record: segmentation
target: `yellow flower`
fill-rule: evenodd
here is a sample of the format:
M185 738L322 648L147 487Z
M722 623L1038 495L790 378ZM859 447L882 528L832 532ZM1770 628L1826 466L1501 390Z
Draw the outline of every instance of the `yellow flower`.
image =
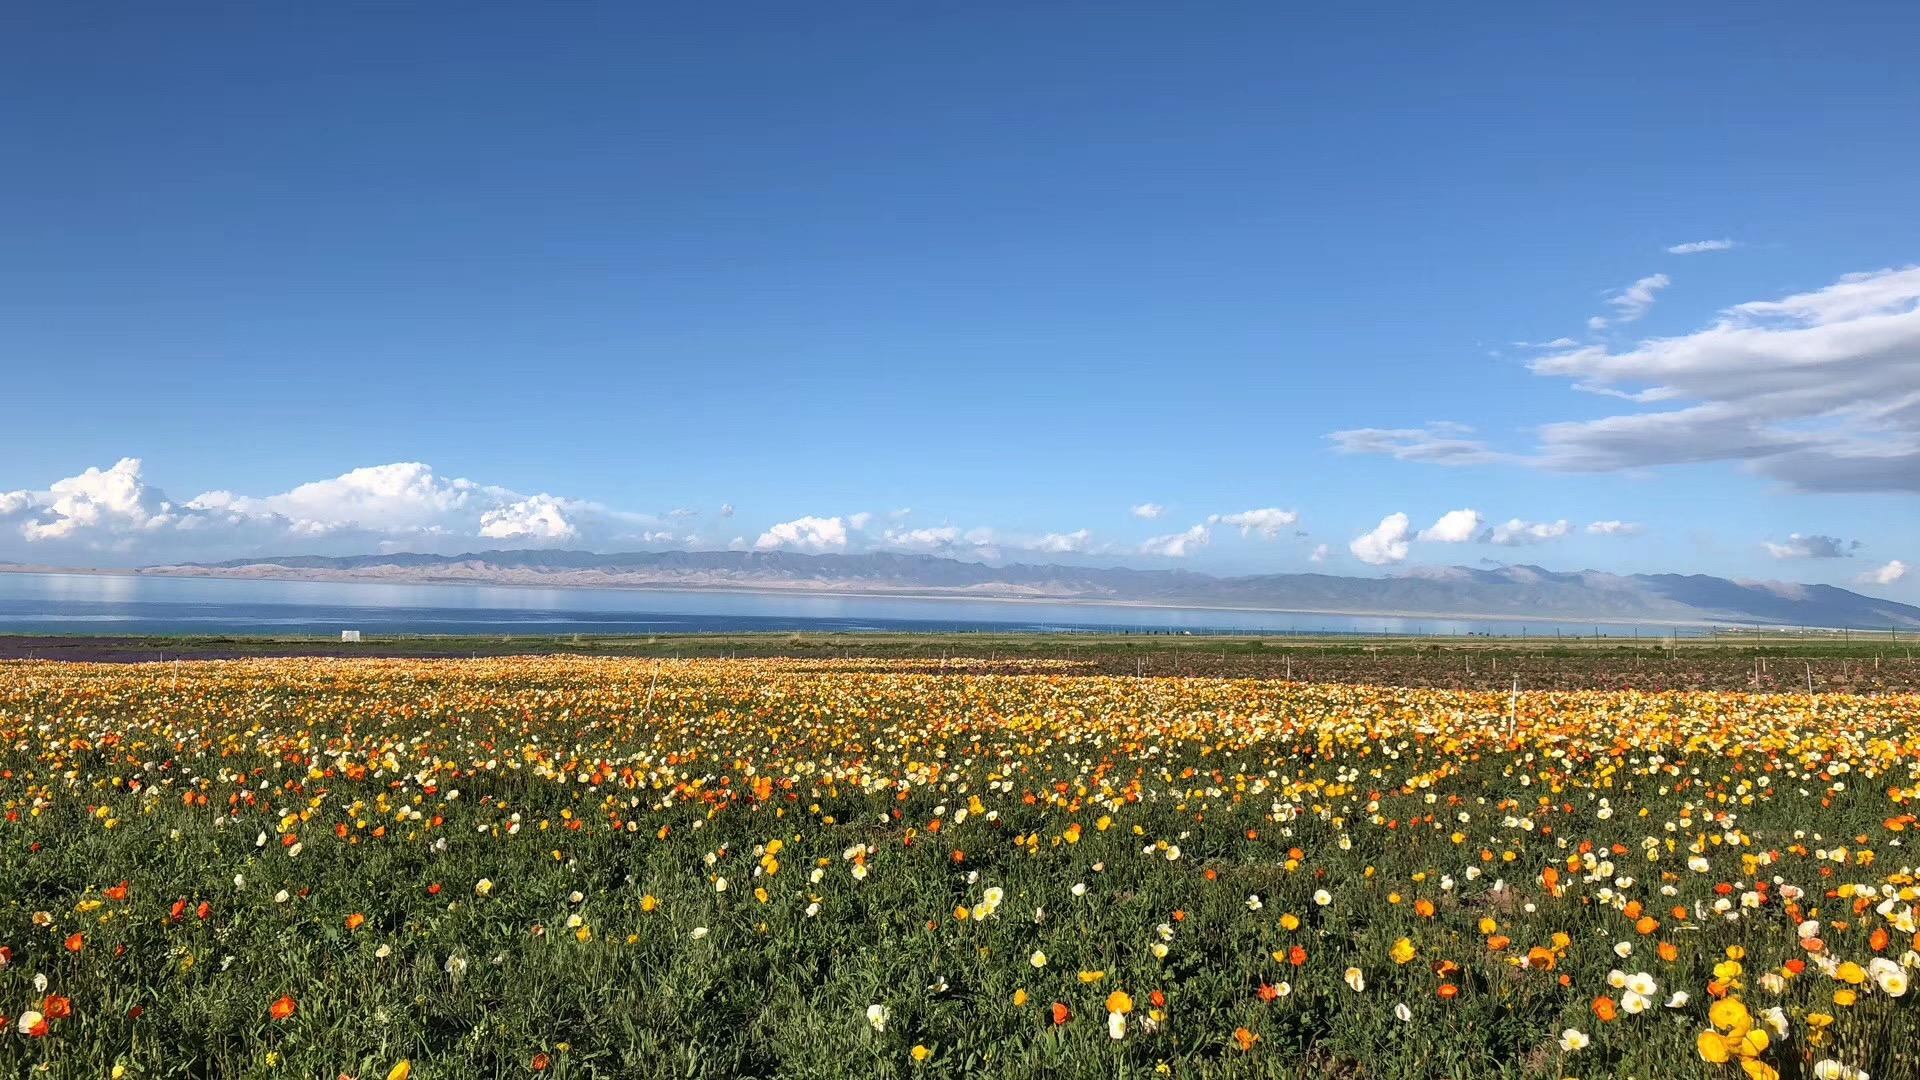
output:
M1081 970L1078 975L1079 981L1084 984L1089 984L1097 982L1104 978L1107 973L1103 970Z
M1417 956L1417 951L1409 939L1401 936L1389 949L1389 955L1397 965L1405 965Z
M1115 1013L1124 1015L1129 1013L1133 1010L1134 1004L1132 999L1125 991L1116 990L1110 994L1106 1000L1106 1008L1109 1013Z
M932 1055L931 1049L922 1044L917 1044L911 1049L910 1053L914 1061L919 1062L923 1062L929 1059Z
M410 1061L403 1060L394 1066L387 1075L386 1080L407 1080L411 1072Z

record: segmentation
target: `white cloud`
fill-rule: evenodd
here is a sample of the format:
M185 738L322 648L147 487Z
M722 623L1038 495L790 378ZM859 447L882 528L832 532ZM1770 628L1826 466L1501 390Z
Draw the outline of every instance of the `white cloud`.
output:
M1481 440L1470 437L1475 429L1470 426L1449 421L1434 421L1420 428L1366 428L1335 431L1328 436L1340 452L1355 454L1386 454L1401 460L1457 465L1488 463L1504 460L1505 455L1494 452Z
M1528 364L1533 373L1571 379L1575 387L1653 410L1542 425L1533 454L1504 454L1450 423L1411 429L1359 429L1330 435L1340 450L1442 464L1510 461L1558 471L1603 472L1711 462L1735 462L1804 492L1920 492L1920 336L1920 266L1847 275L1829 286L1781 299L1740 304L1725 310L1713 324L1690 334L1645 340L1618 353L1598 344L1541 356Z
M794 520L775 524L759 536L754 545L756 550L789 549L814 553L843 550L849 545L845 521L837 516L829 517L804 516Z
M668 512L668 517L675 519L683 519L698 516L700 512L697 508L685 507L675 507Z
M718 512L718 517L724 519L728 519L733 517L735 513L735 507L730 503L723 503Z
M1153 537L1143 542L1140 549L1141 553L1173 558L1187 557L1191 550L1210 545L1211 533L1206 524L1196 524L1184 532Z
M90 467L79 475L54 482L46 492L15 491L0 497L0 514L24 517L19 530L28 542L87 540L98 542L136 533L167 528L178 523L181 515L159 490L144 483L141 460L135 458L122 458L108 470Z
M1792 533L1785 542L1766 541L1763 546L1774 559L1814 559L1850 557L1861 545L1858 540L1850 541L1830 535Z
M1150 502L1145 502L1131 507L1131 515L1141 519L1152 520L1161 517L1165 510L1164 506Z
M1315 563L1320 563L1325 562L1331 553L1329 546L1326 542L1317 545L1309 556L1309 561Z
M848 523L855 530L864 530L873 517L871 512L862 511L849 516Z
M1906 576L1908 568L1902 560L1894 559L1884 565L1864 573L1855 579L1857 583L1868 585L1891 585L1901 580Z
M1222 524L1239 528L1243 538L1257 532L1262 539L1269 540L1276 539L1299 520L1299 513L1277 508L1262 508L1227 514L1214 514L1207 519L1210 524Z
M485 512L481 515L479 535L491 539L549 541L573 540L578 534L576 527L567 519L564 506L551 495L542 494Z
M1607 319L1602 316L1596 315L1590 317L1586 322L1586 326L1589 331L1597 332L1605 330L1609 324Z
M1563 538L1571 532L1571 524L1564 519L1551 523L1533 523L1514 518L1505 523L1493 527L1489 536L1489 542L1498 545L1515 546L1544 543Z
M1352 540L1349 545L1350 552L1361 561L1370 565L1386 565L1403 561L1409 553L1408 537L1410 529L1409 517L1403 513L1393 513L1384 518L1374 529Z
M1482 519L1478 511L1471 509L1456 509L1443 514L1431 527L1420 532L1417 538L1423 541L1450 543L1463 543L1472 540L1480 530Z
M936 551L952 547L960 541L962 532L958 527L950 525L910 529L888 529L881 538L886 546L918 551Z
M1614 520L1601 520L1589 523L1585 529L1588 534L1602 536L1631 536L1641 534L1645 528L1637 523Z
M1655 301L1655 293L1672 283L1666 274L1656 273L1640 279L1609 297L1607 302L1617 310L1613 321L1624 323L1635 321L1642 317Z
M218 505L247 516L279 515L294 523L296 529L312 532L353 528L382 532L407 532L445 526L451 516L477 515L520 499L508 489L482 486L466 479L439 477L427 463L403 462L355 469L336 477L300 485L285 493L255 499L216 491L199 496L190 505Z
M1728 250L1736 246L1736 242L1730 239L1717 239L1681 243L1669 246L1665 249L1667 253L1678 255L1723 251Z
M1046 533L1031 545L1032 550L1047 553L1079 553L1087 551L1091 543L1091 531L1083 528L1075 531L1063 533Z

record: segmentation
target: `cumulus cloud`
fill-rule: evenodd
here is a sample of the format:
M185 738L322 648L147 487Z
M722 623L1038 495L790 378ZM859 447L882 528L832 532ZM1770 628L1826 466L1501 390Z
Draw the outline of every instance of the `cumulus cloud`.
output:
M1183 558L1195 549L1209 545L1211 540L1210 530L1204 523L1195 525L1183 532L1152 537L1143 542L1140 549L1141 553L1173 558Z
M870 512L861 511L848 516L848 524L855 530L864 530L874 515Z
M1614 520L1600 520L1589 523L1584 529L1588 534L1600 536L1631 536L1641 534L1645 528L1637 523Z
M116 540L128 534L164 529L178 522L180 515L162 492L143 481L141 460L129 457L104 470L91 466L79 475L54 482L46 492L15 491L0 495L0 514L21 517L20 532L30 542L73 540Z
M578 529L568 520L562 502L550 495L542 494L483 512L480 519L479 535L490 539L513 540L556 541L570 540L578 535Z
M1277 508L1262 508L1227 514L1215 514L1208 518L1208 524L1221 524L1239 528L1243 538L1256 533L1264 540L1275 540L1299 520L1299 513Z
M106 470L96 467L52 483L46 489L0 492L0 548L10 540L55 559L108 551L130 559L216 558L295 551L454 550L491 540L530 545L570 543L595 537L611 543L630 536L629 529L650 519L544 493L528 495L459 478L441 477L423 463L396 463L362 468L273 495L253 496L217 489L178 503L145 478L140 460L127 457Z
M1471 509L1457 509L1445 513L1430 527L1421 531L1417 538L1423 541L1449 543L1462 543L1470 541L1479 533L1482 519L1478 511Z
M730 503L723 503L718 512L718 517L724 519L728 519L733 517L735 513L735 507Z
M1748 302L1726 309L1711 325L1689 334L1645 340L1619 351L1597 344L1544 355L1528 363L1535 374L1567 378L1576 389L1630 402L1642 411L1544 424L1531 454L1506 454L1472 437L1458 425L1441 423L1413 429L1359 429L1330 435L1343 452L1386 454L1404 460L1451 464L1509 461L1565 472L1627 471L1682 464L1733 462L1805 492L1920 492L1920 279L1920 266L1847 275L1829 286L1775 300Z
M1729 250L1737 245L1732 239L1716 239L1687 242L1671 245L1665 249L1668 254L1682 255Z
M1091 531L1083 528L1072 532L1044 534L1032 544L1032 550L1047 553L1081 553L1087 551L1091 543Z
M754 545L755 549L764 551L785 549L813 553L845 550L849 542L845 520L838 516L828 517L804 516L793 520L775 524L759 536Z
M1544 543L1563 538L1571 532L1571 524L1564 519L1551 523L1535 523L1513 518L1507 522L1493 527L1488 538L1492 544L1507 546L1517 546Z
M1774 559L1817 559L1850 557L1862 544L1857 540L1850 541L1830 535L1792 533L1785 542L1766 541L1763 546Z
M1635 321L1642 317L1655 301L1657 292L1672 283L1666 274L1656 273L1639 279L1609 297L1606 301L1615 308L1614 321L1622 323Z
M1410 523L1407 514L1397 512L1387 516L1372 530L1352 540L1349 544L1349 551L1361 561L1370 565L1385 565L1404 561L1410 550L1409 541Z
M1883 565L1868 571L1855 579L1858 584L1886 586L1894 584L1906 576L1908 569L1902 560L1894 559Z
M1166 511L1164 506L1150 502L1145 502L1131 507L1130 513L1137 518L1151 520L1159 518Z

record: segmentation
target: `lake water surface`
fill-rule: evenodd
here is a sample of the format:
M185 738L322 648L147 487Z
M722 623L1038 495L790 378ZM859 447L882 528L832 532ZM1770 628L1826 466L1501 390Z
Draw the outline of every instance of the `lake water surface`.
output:
M774 631L1108 631L1220 633L1466 634L1658 636L1668 628L1496 620L1433 619L997 601L686 591L205 579L72 574L0 573L0 632L48 634L166 634L337 635L341 629L359 629L369 635L484 634L548 635Z

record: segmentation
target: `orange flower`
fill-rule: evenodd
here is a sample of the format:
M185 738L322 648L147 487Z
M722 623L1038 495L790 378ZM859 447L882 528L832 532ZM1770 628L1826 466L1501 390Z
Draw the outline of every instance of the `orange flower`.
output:
M1501 951L1507 948L1511 943L1511 939L1505 935L1497 934L1487 937L1487 942L1488 948L1492 951Z
M345 927L350 932L356 931L364 925L368 918L363 914L358 912L348 915L345 921Z
M1438 996L1443 1000L1451 1000L1459 994L1459 987L1451 983L1446 983L1439 986L1436 991Z
M1672 962L1678 959L1679 951L1677 946L1670 942L1661 942L1657 948L1658 955L1663 961Z
M1634 924L1635 931L1642 936L1650 936L1659 930L1661 924L1651 916L1641 916Z
M84 946L84 939L81 933L77 932L68 936L65 940L64 945L66 950L73 953L77 953L83 950Z
M59 1020L69 1018L72 1014L71 1000L64 996L49 994L44 998L41 1009L46 1018L50 1020Z
M1257 995L1261 1001L1270 1002L1276 1000L1280 996L1278 986L1262 983L1257 990Z
M1415 913L1421 917L1430 918L1434 916L1436 912L1436 907L1431 901L1423 898L1415 902L1414 907Z
M539 1052L534 1055L531 1062L532 1069L537 1072L544 1071L550 1066L551 1060L549 1055L544 1052Z
M1233 1033L1233 1038L1241 1050L1249 1052L1261 1037L1244 1027L1238 1027Z
M123 880L117 885L102 890L103 897L114 902L121 902L127 898L129 890L129 883Z
M1288 950L1288 961L1290 965L1298 967L1304 965L1308 958L1307 950L1301 946L1295 945Z
M1536 946L1529 950L1526 959L1526 966L1532 968L1538 968L1549 971L1553 970L1557 964L1557 958L1553 950L1544 947Z
M1066 1024L1070 1019L1071 1013L1067 1006L1055 1001L1051 1006L1051 1015L1052 1023L1057 1026Z
M1618 1012L1616 1002L1608 995L1599 995L1592 1003L1592 1009L1595 1015L1603 1022L1610 1022L1617 1018Z

